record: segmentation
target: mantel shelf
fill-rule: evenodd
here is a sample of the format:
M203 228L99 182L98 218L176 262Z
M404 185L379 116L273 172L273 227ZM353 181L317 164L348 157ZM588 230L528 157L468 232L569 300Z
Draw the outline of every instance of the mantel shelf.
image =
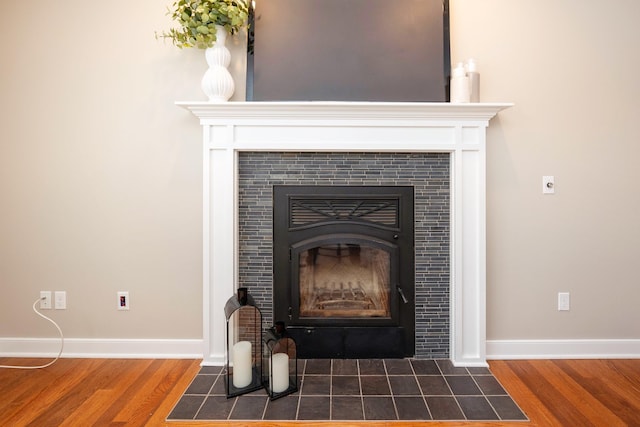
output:
M409 121L488 121L501 111L514 105L510 103L468 103L464 104L446 103L392 102L232 102L219 103L205 102L187 102L176 102L176 104L190 111L202 121L211 122L227 122L231 120L262 120L262 119L295 121L299 120L312 121L369 121L384 120Z

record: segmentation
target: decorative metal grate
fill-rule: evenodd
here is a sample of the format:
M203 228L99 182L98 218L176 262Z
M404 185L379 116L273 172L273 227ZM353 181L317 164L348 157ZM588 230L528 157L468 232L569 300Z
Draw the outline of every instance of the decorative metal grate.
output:
M308 198L302 199L290 198L290 227L306 226L329 221L363 221L390 227L399 227L399 202L398 198L388 199L344 199L336 198L328 200Z

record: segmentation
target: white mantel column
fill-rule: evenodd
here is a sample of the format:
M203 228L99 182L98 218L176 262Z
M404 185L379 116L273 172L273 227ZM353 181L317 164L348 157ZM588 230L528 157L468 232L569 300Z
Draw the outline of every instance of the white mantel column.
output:
M237 243L236 198L237 188L236 153L232 146L233 126L203 126L203 176L204 180L203 239L203 282L203 314L204 320L203 329L205 350L203 364L223 365L225 361L226 323L223 309L226 302L237 290ZM226 179L219 179L222 175Z
M450 319L451 323L450 346L451 359L455 366L488 366L486 362L486 196L485 138L486 128L461 128L459 139L464 142L453 152L452 191L453 216L452 221L452 246L451 303Z

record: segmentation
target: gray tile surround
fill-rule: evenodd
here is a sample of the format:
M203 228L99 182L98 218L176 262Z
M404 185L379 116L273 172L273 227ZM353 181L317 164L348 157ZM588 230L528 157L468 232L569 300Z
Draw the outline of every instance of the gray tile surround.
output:
M450 318L449 314L450 246L450 157L448 153L379 153L239 152L239 284L248 288L262 312L265 328L273 325L272 302L272 185L413 185L415 192L415 236L416 270L415 274L416 296L415 306L416 320L416 358L440 359L449 357Z

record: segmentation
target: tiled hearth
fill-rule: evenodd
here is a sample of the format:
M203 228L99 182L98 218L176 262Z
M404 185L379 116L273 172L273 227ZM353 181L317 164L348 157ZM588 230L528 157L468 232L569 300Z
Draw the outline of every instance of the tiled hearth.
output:
M314 359L299 360L300 383L298 392L270 402L264 389L234 398L226 399L223 367L204 366L193 381L168 417L168 421L187 420L227 420L246 421L269 420L306 420L329 421L376 420L381 421L404 420L512 420L525 421L526 417L487 368L468 368L456 367L448 360L370 359Z

